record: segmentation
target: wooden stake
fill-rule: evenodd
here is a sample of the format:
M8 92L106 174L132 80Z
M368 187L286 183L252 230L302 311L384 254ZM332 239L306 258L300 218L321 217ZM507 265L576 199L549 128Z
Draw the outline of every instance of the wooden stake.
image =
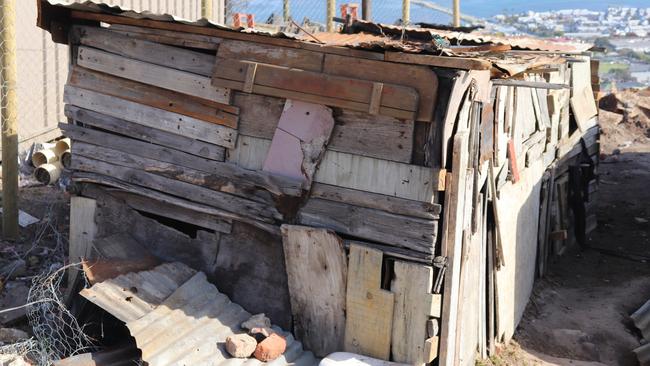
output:
M289 21L291 16L290 11L290 5L289 0L283 0L283 19L285 22Z
M335 31L334 22L333 18L336 16L336 0L327 0L327 7L326 11L327 17L326 21L327 27L327 31L329 32L333 32Z
M461 26L460 13L460 0L453 0L453 26L455 27L459 27Z
M0 22L0 28L2 47L0 67L1 67L1 98L2 148L2 168L3 232L5 239L16 240L19 234L18 227L18 139L17 122L16 63L15 22L15 0L0 0L1 17Z
M410 23L410 0L403 0L402 7L402 24L406 26Z

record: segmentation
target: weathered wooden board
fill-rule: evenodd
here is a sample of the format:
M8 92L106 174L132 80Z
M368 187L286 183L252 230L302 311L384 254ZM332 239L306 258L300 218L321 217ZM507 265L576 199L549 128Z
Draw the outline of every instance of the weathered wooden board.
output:
M72 148L73 160L81 156L102 161L108 163L121 166L183 182L213 190L245 198L253 202L265 204L274 208L277 198L268 191L257 187L254 183L229 177L225 174L209 173L174 164L138 156L101 146L88 144L77 140Z
M254 170L262 170L263 165L271 145L271 140L241 135L239 134L235 148L228 150L226 160L231 163L235 164L245 169Z
M303 70L320 72L322 69L324 55L323 53L300 49L273 46L264 44L234 40L223 40L218 49L217 56L221 58L236 60L244 60L275 65Z
M388 360L390 355L390 345L391 337L389 331L392 327L394 303L394 295L380 288L381 280L382 255L380 251L351 244L349 256L346 303L346 321L344 343L344 350L355 353L381 359Z
M231 113L208 103L202 103L203 99L196 98L164 89L93 71L77 66L73 66L67 83L72 86L105 94L176 113L193 117L205 121L237 129L238 123L238 109ZM232 111L233 107L229 106L225 108Z
M231 90L224 88L212 86L208 77L170 68L132 59L84 46L78 48L78 65L90 69L154 86L218 103L226 110L231 98Z
M237 134L236 130L223 126L212 124L198 119L159 109L91 91L66 85L64 93L64 101L78 107L91 110L114 117L123 119L149 127L208 142L228 148L234 147Z
M388 245L354 240L345 240L344 244L348 249L353 244L364 246L379 250L386 256L395 259L405 260L416 263L429 264L433 261L435 255L414 251L409 249L397 247L392 245Z
M391 292L395 294L395 303L393 319L391 350L393 361L414 365L422 365L428 362L425 358L426 324L431 312L432 299L434 295L430 293L433 285L433 267L399 261L394 261L394 277L391 284Z
M72 196L70 204L70 214L69 259L70 263L78 263L83 259L88 259L91 252L93 240L96 238L97 228L95 221L95 216L97 205L95 200L78 196ZM73 267L69 269L68 282L68 287L72 288L79 277L79 269Z
M136 194L117 190L113 190L110 194L121 199L128 205L135 210L189 223L198 226L227 234L231 232L231 220L224 220L214 216L192 210L179 206L166 204L157 200Z
M434 191L437 191L438 184L437 180L438 176L436 169L407 164L333 151L326 151L314 179L316 182L376 193L425 202L433 202Z
M438 219L442 209L439 204L425 202L405 199L386 195L351 189L342 187L319 183L313 183L310 193L310 198L317 198L369 208L389 212L394 214L417 217L425 219Z
M282 225L282 231L284 252L295 335L319 358L342 349L345 329L345 308L347 269L347 259L342 240L331 231L300 226Z
M582 90L575 92L574 96L571 97L570 101L571 109L572 111L580 131L585 132L589 127L589 121L599 113L593 97L593 92L584 87Z
M258 94L275 96L334 106L367 112L370 111L372 93L376 83L363 80L342 77L263 64L217 58L214 74L212 80L212 85ZM387 84L383 84L380 102L379 114L408 119L412 119L417 109L418 94L413 88Z
M73 41L85 46L102 49L109 52L151 64L155 64L193 73L206 76L210 76L214 62L214 56L207 54L186 49L164 45L159 43L136 39L122 35L105 28L85 26L76 26L72 33Z
M467 70L489 70L492 66L491 62L482 59L439 56L417 54L398 52L385 52L384 58L386 61L410 64L424 65L447 68Z
M362 79L371 81L378 82L409 86L416 89L419 97L419 101L416 120L428 122L432 120L437 101L438 83L438 78L434 71L429 67L371 60L328 54L325 58L323 65L323 72L328 74Z
M127 121L71 105L65 105L65 117L81 122L86 125L98 128L144 141L153 144L162 146L211 160L224 161L225 157L225 148L194 139Z
M72 162L72 168L80 171L105 175L125 182L140 185L144 187L161 191L199 203L203 203L250 218L261 221L272 222L276 219L281 219L281 215L273 208L268 205L260 203L203 187L135 169L112 164L76 154Z
M142 27L115 24L110 27L109 30L131 38L141 39L157 43L165 44L180 47L202 49L215 51L219 48L222 38L197 34L184 33L166 30L158 30Z
M263 171L296 179L302 181L305 187L310 187L316 169L322 157L326 145L329 140L334 124L331 109L323 105L290 100L288 98L263 166Z
M272 139L284 108L285 103L285 99L253 94L238 92L233 92L233 105L240 108L239 122L239 126L238 130L241 135L267 139Z
M302 225L328 228L338 232L364 239L410 249L415 251L429 254L433 254L437 233L437 221L398 215L383 211L365 208L348 204L312 198L301 208L298 214L298 220Z
M250 193L260 189L263 189L275 195L301 196L302 192L299 181L271 175L265 172L243 169L233 164L213 161L204 159L171 149L124 137L82 127L65 124L60 124L61 129L76 142L82 142L94 145L101 149L109 148L126 154L134 156L133 160L139 157L155 160L176 165L180 169L187 168L207 173L208 179L212 184L228 186L232 184L236 185ZM154 170L161 167L158 163L151 163L150 168ZM236 189L223 187L228 191L236 191Z
M388 160L410 164L413 150L414 122L410 120L399 120L395 118L386 116L372 115L366 113L339 109L335 111L335 125L331 140L327 147L330 150Z

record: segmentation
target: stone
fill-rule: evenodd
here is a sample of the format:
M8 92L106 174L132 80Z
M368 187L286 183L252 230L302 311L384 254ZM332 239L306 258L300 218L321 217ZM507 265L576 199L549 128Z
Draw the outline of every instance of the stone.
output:
M12 328L0 328L0 343L10 344L18 342L22 340L25 340L30 338L29 334L21 330Z
M241 327L250 331L254 328L271 328L271 323L270 318L266 317L264 313L260 313L252 316L247 320L241 324Z
M270 336L271 334L276 333L272 328L266 327L254 327L249 330L249 334L253 335L257 335L259 334L263 336L265 338Z
M255 358L263 362L268 362L273 360L281 356L285 352L286 348L286 340L282 337L275 333L273 333L268 337L261 342L257 344L254 354Z
M226 349L229 354L234 357L239 358L248 358L256 351L257 343L256 339L246 334L239 334L235 335L229 336L226 339Z

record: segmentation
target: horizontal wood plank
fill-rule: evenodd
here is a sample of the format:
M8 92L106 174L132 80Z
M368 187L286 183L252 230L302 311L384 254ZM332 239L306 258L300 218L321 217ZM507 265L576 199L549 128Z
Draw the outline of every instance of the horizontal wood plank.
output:
M103 114L123 119L149 127L158 129L222 146L228 148L234 147L237 134L236 130L223 126L213 124L191 117L140 104L88 90L78 88L68 85L64 91L64 101L75 106L96 111Z
M383 211L365 208L342 203L312 198L299 210L298 221L303 225L328 228L340 233L368 240L410 249L419 252L430 254L434 253L438 224L437 220L427 220L398 215Z
M417 217L425 219L439 219L442 207L438 204L405 199L386 195L351 189L320 183L314 183L310 193L310 197L323 199L336 202L346 203L367 208L376 209L396 214Z
M121 119L71 105L67 104L64 109L66 117L90 126L109 131L153 144L176 150L207 159L219 161L225 161L225 148L194 139L131 122Z
M284 108L285 102L285 98L276 98L267 96L238 92L234 92L232 104L240 109L239 122L239 133L242 135L268 139L272 139Z
M321 72L324 55L323 53L300 49L274 46L264 44L234 40L223 40L220 45L217 53L217 57L234 60L244 60L298 69L312 71Z
M439 56L419 54L415 54L396 52L385 52L384 57L386 61L401 63L423 65L446 68L450 68L466 70L489 70L492 66L491 62L482 59L453 57Z
M327 151L319 166L319 170L313 179L317 182L353 189L425 202L433 202L434 193L438 186L438 173L436 169L378 159L333 151Z
M193 117L208 122L225 126L236 129L238 125L238 115L223 110L207 103L202 103L202 99L191 97L187 95L117 77L83 68L78 66L73 66L68 79L69 85L113 96L134 102ZM230 105L227 109L233 109Z
M231 98L231 91L226 88L216 87L212 85L209 77L208 77L132 59L100 50L82 46L78 50L78 56L77 63L82 67L165 89L203 99L210 102L219 103L219 107L230 113L236 113L235 108L227 108Z
M125 36L106 28L93 27L87 26L76 26L73 31L73 41L77 41L82 45L97 48L133 59L149 63L176 69L205 76L210 76L214 62L214 56L182 48L165 45L159 43L147 41Z
M141 27L115 24L110 27L109 30L131 38L142 39L153 42L158 43L187 48L194 48L215 51L219 48L222 38L196 34L185 33L166 30L157 30Z
M401 120L387 116L371 115L367 113L344 110L339 110L334 113L336 123L329 143L327 147L331 150L410 164L413 148L414 122L410 120Z
M105 175L129 183L160 191L195 202L206 204L223 210L235 213L253 219L272 223L282 218L280 214L273 208L267 205L225 193L140 170L112 164L78 154L73 154L72 169L80 171Z
M99 149L103 146L131 155L176 165L178 169L187 168L210 174L208 180L215 184L226 185L222 189L229 191L244 190L249 194L259 190L265 190L274 195L298 196L302 194L300 182L279 176L275 176L261 171L253 171L241 168L233 164L208 160L178 151L125 137L115 135L96 130L65 124L60 124L61 129L76 142L82 142L94 145ZM157 163L152 162L150 169L156 169ZM231 188L229 184L235 184L236 188ZM142 169L147 170L148 166Z

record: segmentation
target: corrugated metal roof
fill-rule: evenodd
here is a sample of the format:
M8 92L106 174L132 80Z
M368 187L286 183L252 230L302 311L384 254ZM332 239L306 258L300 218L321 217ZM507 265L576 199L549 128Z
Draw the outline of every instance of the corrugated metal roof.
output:
M57 361L52 364L55 366L116 366L137 365L141 364L140 352L133 344L129 344L118 347L91 353L86 353L73 356Z
M106 310L110 309L110 313L122 321L127 322L139 319L157 307L179 287L197 272L187 266L180 263L165 263L152 270L126 274L94 285L81 291L81 295L91 302Z
M650 299L644 305L639 308L636 312L631 315L631 317L635 325L641 332L646 341L650 341Z
M119 318L128 318L126 324L142 353L142 359L152 365L160 366L169 365L192 365L255 366L263 364L255 359L233 359L225 352L225 340L227 336L243 332L240 328L240 324L252 315L239 305L232 302L213 285L208 282L204 273L200 272L194 274L170 293L168 281L154 281L150 278L165 277L170 270L175 273L187 273L187 267L179 263L160 265L151 271L125 275L93 286L90 290L95 295L94 299L103 299L98 305ZM283 366L290 363L305 366L315 365L320 361L310 352L304 351L301 343L293 339L291 335L276 327L276 331L287 338L287 349L284 355L268 364L275 366ZM150 307L155 301L141 300L146 306L131 306L133 299L124 304L124 289L147 287L147 294L167 294L164 300L159 302L157 306Z

